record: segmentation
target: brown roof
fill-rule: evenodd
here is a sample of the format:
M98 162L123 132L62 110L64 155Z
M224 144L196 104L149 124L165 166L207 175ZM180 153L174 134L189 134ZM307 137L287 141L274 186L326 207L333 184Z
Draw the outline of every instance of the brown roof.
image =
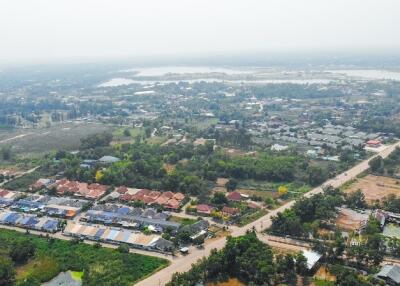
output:
M149 196L144 196L142 200L145 204L150 204L154 202L155 200L155 199Z
M121 186L117 188L116 191L117 192L121 194L125 194L128 190L127 187L123 186Z
M249 202L248 205L249 208L255 209L260 208L260 204L259 206L258 204L253 202Z
M227 194L227 196L226 196L228 200L235 201L240 201L242 198L241 194L239 192L235 191L232 192Z
M161 194L161 192L157 191L152 191L147 195L150 197L154 198L154 199L158 198Z
M6 196L6 195L10 192L4 189L0 189L0 197Z
M124 194L119 197L120 200L129 201L133 200L133 196L128 194Z
M156 203L160 205L163 205L167 203L169 199L166 197L161 196L159 197L155 200L155 204Z
M205 204L200 204L196 206L197 212L202 213L209 213L214 209L210 206Z
M174 199L170 199L165 206L165 207L173 209L178 209L180 205L180 202Z
M179 201L182 201L185 197L185 195L179 192L177 193L175 193L173 197L175 199Z
M240 211L238 208L235 208L224 206L222 210L223 213L231 215L235 215L241 212Z
M163 192L161 196L162 196L169 199L170 197L171 199L174 195L174 193L170 191L166 191L168 192Z
M367 144L372 145L376 145L381 144L381 141L379 140L369 140L367 143Z

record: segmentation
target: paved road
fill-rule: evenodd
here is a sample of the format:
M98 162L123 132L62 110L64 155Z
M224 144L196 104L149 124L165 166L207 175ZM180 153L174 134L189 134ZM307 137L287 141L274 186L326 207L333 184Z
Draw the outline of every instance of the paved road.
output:
M136 286L162 286L169 282L175 272L184 272L189 270L192 264L197 262L198 259L209 256L212 249L220 249L224 247L227 238L220 238L222 239L213 240L206 243L204 249L190 248L190 254L177 258L170 265L151 276L137 283ZM368 161L374 157L379 155L385 158L398 146L400 146L400 142L398 142L389 146L388 147L369 159L363 161L347 171L324 183L323 186L339 187L349 181L356 178L356 176L365 171L369 168ZM232 228L232 236L239 236L245 234L246 231L254 227L259 232L271 226L272 222L271 218L281 212L292 207L296 202L292 201L276 209L271 211L266 215L255 221L243 227ZM323 191L322 186L320 186L303 195L306 197L310 197ZM259 235L261 240L273 246L279 247L276 241L269 240L267 236ZM297 249L302 247L296 246Z

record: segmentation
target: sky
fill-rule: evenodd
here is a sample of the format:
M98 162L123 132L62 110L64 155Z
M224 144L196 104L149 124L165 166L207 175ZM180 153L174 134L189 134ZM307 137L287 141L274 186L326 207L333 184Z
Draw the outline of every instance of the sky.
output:
M400 0L201 0L6 0L0 0L0 63L11 63L69 61L87 59L95 60L169 56L194 56L233 54L271 53L328 52L396 52L400 47Z

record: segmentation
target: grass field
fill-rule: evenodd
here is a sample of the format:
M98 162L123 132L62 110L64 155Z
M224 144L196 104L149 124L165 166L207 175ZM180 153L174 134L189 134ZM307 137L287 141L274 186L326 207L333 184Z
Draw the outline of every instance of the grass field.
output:
M186 225L190 225L195 223L196 222L198 221L196 219L184 218L175 216L171 216L169 220L173 222L179 223L184 226Z
M100 124L88 123L65 123L67 124L62 124L43 129L30 129L22 131L21 130L11 131L6 135L3 134L3 140L10 140L4 142L0 141L0 146L11 145L14 154L20 156L28 156L32 154L42 154L54 150L64 149L65 150L74 150L78 148L80 144L80 140L88 135L102 132L113 129L112 127Z
M264 209L260 209L258 210L257 210L248 214L243 215L238 222L237 225L241 227L246 225L254 221L267 214L268 212L268 211Z
M295 198L306 192L310 190L309 186L303 184L289 183L274 183L266 181L245 180L240 182L237 190L242 193L252 196L253 195L258 196L264 199L268 197L278 198L278 190L279 186L284 185L288 189L288 193L287 197L288 199Z
M36 246L35 256L25 264L16 266L16 277L17 283L24 280L29 277L33 278L37 281L42 282L48 281L55 277L62 271L72 270L78 272L74 274L77 278L81 277L84 285L108 286L119 285L133 285L133 283L168 265L168 261L163 259L136 254L126 253L121 253L114 249L105 248L71 241L48 239L33 235L21 233L10 230L0 229L0 253L8 253L9 248L18 241L29 240Z

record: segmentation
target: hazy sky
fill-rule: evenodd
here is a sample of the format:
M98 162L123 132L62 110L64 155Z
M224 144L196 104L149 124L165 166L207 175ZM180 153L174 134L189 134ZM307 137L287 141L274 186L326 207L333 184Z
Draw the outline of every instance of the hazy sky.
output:
M48 61L76 59L115 58L161 55L198 55L222 53L282 52L296 52L320 50L379 51L400 49L400 0L195 0L21 0L0 0L0 62Z

